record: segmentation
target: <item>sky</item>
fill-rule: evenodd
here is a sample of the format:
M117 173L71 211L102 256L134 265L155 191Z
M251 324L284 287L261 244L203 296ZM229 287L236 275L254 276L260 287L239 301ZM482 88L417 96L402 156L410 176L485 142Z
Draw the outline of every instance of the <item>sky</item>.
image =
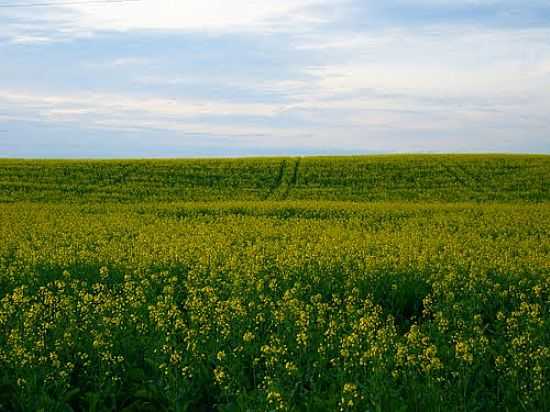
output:
M550 0L110 0L0 0L0 157L63 158L172 157L390 153L403 152L491 152L550 153Z

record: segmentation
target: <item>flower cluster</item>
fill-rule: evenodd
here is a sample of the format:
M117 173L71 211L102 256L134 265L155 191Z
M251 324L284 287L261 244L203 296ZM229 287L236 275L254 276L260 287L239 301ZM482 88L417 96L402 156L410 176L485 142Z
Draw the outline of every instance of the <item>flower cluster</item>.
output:
M153 405L160 410L189 410L210 409L274 411L439 409L462 410L548 410L550 395L550 209L545 205L442 205L317 203L265 203L255 205L239 203L214 206L181 204L77 206L0 205L0 289L0 388L0 409L17 410L143 410Z

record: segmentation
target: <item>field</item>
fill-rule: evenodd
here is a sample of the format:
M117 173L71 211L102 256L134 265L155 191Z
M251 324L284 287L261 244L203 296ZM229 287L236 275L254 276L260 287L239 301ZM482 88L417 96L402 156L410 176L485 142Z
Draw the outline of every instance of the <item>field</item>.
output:
M383 156L336 158L291 158L212 160L100 161L0 160L0 411L399 411L550 411L550 156L442 156Z
M90 202L110 202L125 203L148 202L253 200L257 201L274 200L391 201L433 201L446 202L469 201L493 201L504 202L525 201L538 202L550 200L550 156L471 155L467 156L410 156L344 157L200 160L87 161L37 161L3 160L0 164L0 202L22 201L75 203Z

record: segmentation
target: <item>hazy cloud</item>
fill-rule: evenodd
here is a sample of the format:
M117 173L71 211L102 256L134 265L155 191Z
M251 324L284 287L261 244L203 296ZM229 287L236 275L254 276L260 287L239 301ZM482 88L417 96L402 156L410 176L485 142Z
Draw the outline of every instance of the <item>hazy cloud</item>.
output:
M459 2L447 0L391 0L384 2L350 0L214 1L145 1L125 4L91 4L28 10L0 9L0 128L10 131L0 137L6 147L20 147L47 126L69 136L72 131L93 131L94 141L108 141L131 134L149 148L164 132L166 144L180 142L218 152L231 145L252 149L258 146L291 150L336 151L550 151L550 7L546 1L478 0ZM6 142L19 132L19 141Z

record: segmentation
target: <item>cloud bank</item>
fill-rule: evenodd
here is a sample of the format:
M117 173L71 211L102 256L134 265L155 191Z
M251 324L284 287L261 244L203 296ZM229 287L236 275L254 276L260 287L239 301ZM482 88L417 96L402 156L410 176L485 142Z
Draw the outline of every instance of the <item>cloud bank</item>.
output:
M2 156L31 155L41 133L46 141L56 142L55 155L64 153L62 147L80 135L92 133L95 144L113 148L120 157L125 153L119 144L131 136L146 156L158 141L164 141L167 153L224 154L256 153L259 146L278 153L325 153L419 151L550 152L550 6L546 1L472 0L461 2L427 0L374 2L353 0L215 1L140 1L133 3L78 4L40 9L0 9L0 54L5 58L0 70L0 119ZM68 155L92 153L90 145L66 151ZM43 131L55 127L57 138ZM42 149L36 155L47 156L49 151ZM128 148L127 155L137 154Z

